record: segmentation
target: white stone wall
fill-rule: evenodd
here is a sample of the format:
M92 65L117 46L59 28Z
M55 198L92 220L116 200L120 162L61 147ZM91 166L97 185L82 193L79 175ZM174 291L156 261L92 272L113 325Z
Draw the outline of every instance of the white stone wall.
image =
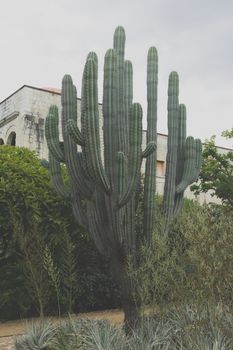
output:
M58 106L59 112L61 114L61 97L58 92L35 88L25 85L6 99L0 103L0 138L6 145L9 141L9 138L12 132L16 132L16 146L23 146L35 151L40 158L48 158L48 151L44 133L45 120L50 106L54 104ZM157 176L157 191L160 195L163 193L167 146L167 136L162 134L158 134L157 159L160 168L158 172L161 176ZM200 202L207 201L217 201L211 197L210 193L207 194L203 194L198 198ZM194 198L194 196L188 188L185 193L187 197ZM143 148L145 148L146 140L146 134L144 131L143 138ZM102 132L103 122L102 117L100 120L100 129ZM80 100L77 100L79 116L80 114ZM102 154L103 152L103 136L101 131L101 136ZM226 152L228 151L220 147L219 152ZM145 163L143 163L142 172L145 172ZM100 104L100 117L102 114L101 109L102 107Z

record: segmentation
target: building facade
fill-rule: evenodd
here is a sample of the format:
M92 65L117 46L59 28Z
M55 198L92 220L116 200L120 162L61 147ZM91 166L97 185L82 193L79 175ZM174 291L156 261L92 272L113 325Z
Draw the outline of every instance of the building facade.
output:
M45 135L45 121L50 105L56 105L61 113L61 95L60 91L56 89L44 88L43 89L34 87L32 86L24 85L0 103L0 144L8 144L8 145L25 147L36 152L40 158L48 158L48 150ZM167 135L158 133L157 160L157 192L162 195L165 179L166 160L167 146ZM200 202L213 200L209 193L203 194L198 198ZM188 188L184 195L192 198L194 197ZM78 113L80 112L81 102L79 98L77 101ZM146 131L143 134L143 143L145 148L146 140ZM226 152L227 150L223 148L219 148L219 152ZM144 163L141 170L144 171ZM102 114L100 104L100 115ZM103 121L100 117L100 123ZM102 129L102 125L100 125L100 130Z

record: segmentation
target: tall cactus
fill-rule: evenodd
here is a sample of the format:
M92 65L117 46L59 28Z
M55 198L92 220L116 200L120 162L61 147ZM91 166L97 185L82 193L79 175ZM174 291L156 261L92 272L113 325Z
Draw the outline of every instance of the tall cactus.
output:
M88 55L84 69L82 81L81 116L77 116L77 104L76 89L69 74L64 76L62 84L62 128L63 142L59 142L58 121L58 112L56 106L51 106L46 121L46 137L49 150L49 166L54 185L60 195L70 196L74 213L80 225L88 230L100 252L109 257L113 274L120 287L122 298L122 304L125 314L125 328L133 327L139 316L135 301L132 297L132 288L130 279L127 273L127 259L129 255L137 257L137 236L135 228L135 222L138 198L137 194L140 181L142 160L146 159L145 170L143 214L144 214L143 235L145 241L150 242L152 235L155 218L156 164L157 132L157 98L158 64L157 51L153 46L148 50L147 69L147 147L142 151L142 109L139 103L133 103L133 82L132 63L124 58L125 32L121 26L115 30L113 49L109 49L105 55L103 91L103 130L104 150L101 149L99 121L98 88L98 62L96 54L92 52ZM186 139L186 113L184 105L179 105L178 96L178 75L173 71L169 77L168 98L168 146L164 203L164 212L167 222L171 221L181 208L185 188L197 178L200 168L201 142L190 137ZM60 164L65 162L70 180L70 188L64 185L60 170ZM81 122L81 128L77 127Z

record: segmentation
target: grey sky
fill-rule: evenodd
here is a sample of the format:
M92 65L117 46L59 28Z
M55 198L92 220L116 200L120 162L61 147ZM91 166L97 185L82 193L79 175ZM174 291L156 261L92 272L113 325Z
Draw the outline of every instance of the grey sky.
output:
M134 64L134 100L142 103L145 117L146 113L145 93L146 67L147 50L152 45L157 47L159 56L159 100L158 131L166 134L166 100L168 73L175 69L180 75L180 102L186 103L188 114L188 133L203 140L214 134L217 135L217 145L231 147L233 143L220 137L222 130L233 128L233 0L120 0L116 1L98 0L2 0L0 16L1 48L0 83L0 101L24 84L40 87L60 87L62 76L66 73L71 74L80 96L80 83L86 55L92 50L97 52L100 64L99 76L102 77L102 67L104 55L107 49L112 46L112 38L115 27L122 24L125 28L127 38L126 55ZM99 98L101 102L102 81L100 78Z

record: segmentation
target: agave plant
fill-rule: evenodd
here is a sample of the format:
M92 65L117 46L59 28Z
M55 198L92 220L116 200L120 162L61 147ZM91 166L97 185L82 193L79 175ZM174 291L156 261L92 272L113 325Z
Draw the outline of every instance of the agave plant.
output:
M62 322L58 328L57 331L52 350L75 350L82 349L83 340L82 331L83 326L83 322L82 320L72 319L70 316L67 321Z
M190 306L184 305L179 309L171 312L168 316L175 330L174 335L174 342L177 349L198 350L206 349L207 350L230 350L233 346L232 317L225 307L221 305L206 305Z
M170 322L166 320L164 321L154 317L148 317L143 320L140 328L132 333L129 344L129 350L166 350L173 349L171 338L172 340L173 327Z
M14 345L15 350L47 350L52 349L52 348L57 331L56 326L49 321L49 320L47 321L33 322L29 325L26 328L26 335L24 335L16 339Z
M103 320L99 321L92 321L86 324L85 330L84 341L84 345L85 349L92 350L126 350L128 341L121 328L115 327L117 326L113 326L108 322Z

